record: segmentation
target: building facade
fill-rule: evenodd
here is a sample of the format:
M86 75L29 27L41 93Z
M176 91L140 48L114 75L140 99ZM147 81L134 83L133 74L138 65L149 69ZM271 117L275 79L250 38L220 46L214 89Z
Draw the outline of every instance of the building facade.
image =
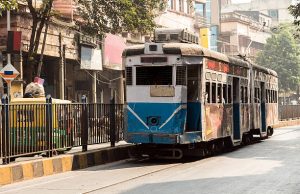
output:
M95 38L87 36L73 29L74 25L72 12L74 8L71 0L60 1L56 0L53 7L60 11L62 10L65 17L64 21L54 18L50 22L46 40L43 64L41 73L41 77L45 80L44 84L45 92L55 98L72 100L74 102L80 102L82 95L88 96L89 102L96 102L109 103L113 93L117 103L124 103L123 87L124 83L123 74L124 76L121 60L121 50L119 53L119 61L111 60L111 55L117 53L109 52L104 52L106 45L110 50L114 48L105 44L111 42L111 40L101 42ZM12 84L11 97L21 97L25 86L29 83L24 83L23 75L28 69L26 58L29 47L29 43L31 32L32 21L26 5L20 5L18 12L12 12L11 17L11 31L22 31L22 53L12 55L12 63L21 74ZM3 66L7 64L6 58L7 26L6 13L0 19L0 64ZM82 58L82 48L86 47L94 49L101 49L100 54L94 60L96 68L87 68L83 65ZM41 51L44 34L43 30L40 42L37 59L39 59ZM112 41L120 46L125 45L123 38ZM1 94L5 93L6 84L0 84L0 90Z
M272 19L272 26L276 26L280 23L292 22L294 18L293 17L289 12L288 8L293 2L294 4L294 0L275 0L277 1L271 0L253 0L249 3L233 4L231 2L227 1L224 0L222 6L222 12L225 13L231 12L239 10L240 11L258 11L262 13L271 17Z
M271 37L270 28L272 24L272 18L266 15L259 12L252 13L252 17L241 12L235 11L236 12L222 13L221 20L221 32L220 37L218 41L221 52L233 56L242 55L246 55L251 58L255 58L255 57L259 51L263 50L265 44L267 39ZM265 18L262 20L259 18Z

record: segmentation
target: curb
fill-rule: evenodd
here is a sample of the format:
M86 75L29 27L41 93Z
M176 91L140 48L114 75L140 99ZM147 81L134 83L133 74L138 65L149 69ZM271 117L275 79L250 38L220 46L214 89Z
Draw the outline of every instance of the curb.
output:
M85 152L81 153L69 154L64 155L55 157L36 160L23 162L12 164L0 166L0 186L31 179L65 172L70 171L82 169L98 165L121 160L128 158L128 150L134 145L122 145L122 146L106 148L98 150L92 150Z
M279 121L279 123L272 126L274 128L279 128L283 127L292 126L300 125L300 119L293 119L289 120Z

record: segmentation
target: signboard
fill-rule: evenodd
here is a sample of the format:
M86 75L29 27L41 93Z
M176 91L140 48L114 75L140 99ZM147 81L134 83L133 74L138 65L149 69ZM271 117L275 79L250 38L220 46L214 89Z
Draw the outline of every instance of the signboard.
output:
M125 38L120 37L116 35L108 34L106 34L106 37L104 43L104 66L109 69L119 70L123 70L122 63L122 53L126 46L124 39Z
M102 70L102 54L100 49L96 49L88 47L81 46L81 64L80 68L82 69L91 70Z
M12 64L8 64L0 71L0 75L9 85L19 74L19 73Z

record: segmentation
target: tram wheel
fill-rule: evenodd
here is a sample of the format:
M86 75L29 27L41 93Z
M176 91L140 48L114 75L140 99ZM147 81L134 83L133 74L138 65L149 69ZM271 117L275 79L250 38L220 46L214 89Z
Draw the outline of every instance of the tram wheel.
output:
M274 129L270 127L268 127L267 131L267 135L270 136L272 136L274 132Z

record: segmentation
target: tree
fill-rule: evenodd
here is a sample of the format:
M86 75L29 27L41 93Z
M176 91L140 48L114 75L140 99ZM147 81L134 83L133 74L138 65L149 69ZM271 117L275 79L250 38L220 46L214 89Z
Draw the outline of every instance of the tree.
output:
M91 34L97 35L100 37L105 33L112 33L114 34L126 31L129 32L137 31L143 33L151 31L155 27L154 18L156 15L157 11L162 10L166 4L166 1L160 0L92 0L94 1L86 0L78 0L79 5L78 8L79 14L82 18L81 26L82 30Z
M0 0L0 16L1 16L3 11L16 9L17 7L17 0Z
M299 20L300 14L300 3L295 3L297 4L290 5L288 9L289 9L290 13L294 16L295 20L294 18L294 24L295 26L299 26L300 24L300 18ZM298 27L296 33L293 35L297 38L300 38L300 28Z
M27 83L32 81L34 76L41 76L39 75L40 73L36 71L39 69L38 64L37 53L39 48L41 35L42 35L42 31L45 26L49 21L52 15L52 8L53 0L42 0L42 2L41 6L35 7L32 0L25 0L28 6L32 20L32 28L30 38L29 48L26 61L27 63L27 67L25 72L25 76L24 76Z
M136 30L140 32L145 32L151 30L156 26L153 20L155 16L155 10L159 10L165 3L165 1L157 0L82 0L78 0L78 5L79 19L77 20L77 24L84 33L102 38L105 33L119 33L123 31L129 31L131 32ZM52 7L53 0L42 0L42 6L35 8L32 0L22 0L27 2L32 18L32 29L30 38L29 51L27 56L27 60L28 67L25 72L25 77L27 82L31 82L34 76L39 76L38 71L41 67L38 64L38 60L37 58L41 34L43 29L53 16Z
M292 90L294 91L298 89L298 86L300 82L300 49L296 40L294 39L293 34L294 29L293 26L287 25L282 25L277 28L269 39L268 39L263 51L259 54L256 60L258 64L274 70L278 73L279 81L279 88L285 90L285 91Z

